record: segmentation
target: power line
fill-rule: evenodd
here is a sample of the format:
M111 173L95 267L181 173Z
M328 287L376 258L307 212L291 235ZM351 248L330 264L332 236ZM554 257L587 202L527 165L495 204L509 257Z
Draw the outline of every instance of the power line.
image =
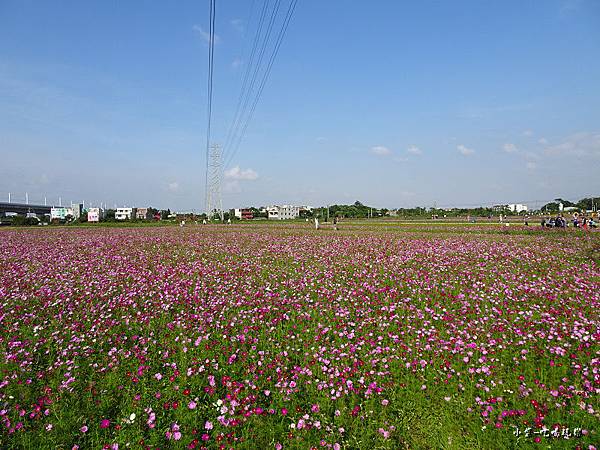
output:
M233 119L230 125L224 146L225 150L227 149L230 143L235 125L239 119L240 108L242 103L242 101L247 94L247 85L250 73L253 67L254 59L260 38L268 6L269 0L264 0L263 5L259 19L255 36L254 37L252 49L246 69L241 88Z
M298 0L292 0L289 6L281 29L276 39L275 45L262 80L259 86L258 92L251 109L235 147L231 154L228 157L225 166L226 166L230 163L237 152L250 122L252 118L257 105L259 101L267 81L273 65L276 58L290 22L294 12Z
M242 124L252 95L257 78L261 68L261 64L270 39L273 28L281 2L281 0L276 0L276 2L272 9L267 28L263 37L257 60L250 81L249 85L245 93L242 108L237 121L234 125L234 131L231 140L225 144L225 155L229 151L231 143L236 142Z
M215 36L215 12L216 0L210 0L209 13L209 39L208 46L209 44L208 61L208 82L207 90L208 94L207 103L207 122L206 145L206 171L205 194L205 204L208 209L208 191L209 183L208 179L209 171L209 156L211 127L212 107L213 79L214 46Z

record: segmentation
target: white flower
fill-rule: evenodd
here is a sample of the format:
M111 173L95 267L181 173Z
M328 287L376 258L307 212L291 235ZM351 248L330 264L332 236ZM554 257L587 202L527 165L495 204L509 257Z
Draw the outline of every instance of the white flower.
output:
M134 413L132 413L129 418L129 419L132 423L135 419L136 417L136 414Z

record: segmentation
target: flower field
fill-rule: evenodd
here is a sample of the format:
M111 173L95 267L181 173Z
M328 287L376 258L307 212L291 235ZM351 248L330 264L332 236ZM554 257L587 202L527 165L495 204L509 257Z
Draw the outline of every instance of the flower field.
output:
M588 250L600 242L600 234L573 230L527 232L516 226L504 233L496 226L433 228L348 225L337 233L327 229L317 232L302 224L129 228L49 228L30 230L0 229L0 448L284 448L363 449L438 448L593 448L600 440L600 264Z

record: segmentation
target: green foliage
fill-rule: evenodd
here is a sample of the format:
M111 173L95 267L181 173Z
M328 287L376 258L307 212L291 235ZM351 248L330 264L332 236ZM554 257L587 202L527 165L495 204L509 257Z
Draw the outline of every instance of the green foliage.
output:
M105 212L104 220L107 221L114 221L115 219L115 215L116 211L113 209L107 209Z
M37 218L21 216L19 215L13 217L11 223L14 226L34 226L38 225L39 221Z

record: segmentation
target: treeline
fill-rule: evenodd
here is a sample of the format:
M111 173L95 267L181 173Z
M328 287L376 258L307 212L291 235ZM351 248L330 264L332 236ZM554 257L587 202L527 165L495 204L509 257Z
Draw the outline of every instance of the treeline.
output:
M560 205L562 202L563 208L576 208L581 211L592 211L600 209L600 196L596 197L584 198L575 203L570 201L559 198L556 199L552 202L545 204L541 209L542 211L549 212L556 212L560 211Z

